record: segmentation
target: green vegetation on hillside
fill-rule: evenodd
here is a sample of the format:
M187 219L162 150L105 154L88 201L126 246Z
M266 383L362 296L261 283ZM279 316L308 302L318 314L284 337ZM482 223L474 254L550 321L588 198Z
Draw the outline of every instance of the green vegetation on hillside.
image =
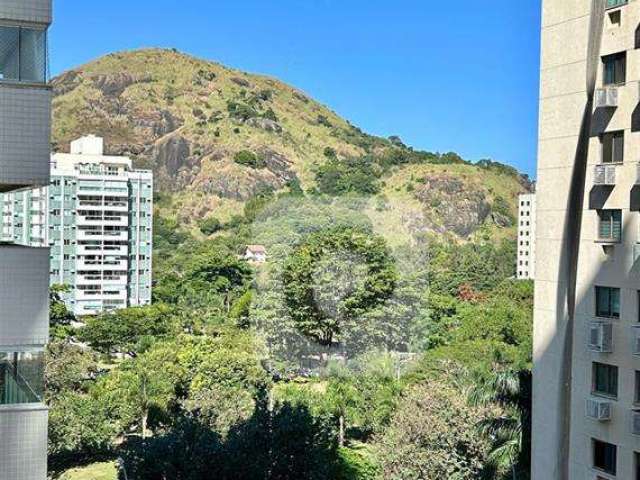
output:
M111 474L117 458L131 480L177 478L184 480L227 479L314 479L364 480L434 478L461 480L527 478L532 285L514 281L516 196L528 188L527 180L509 167L487 160L474 165L455 154L414 151L397 137L386 139L368 135L300 92L276 80L248 74L168 50L154 49L111 54L54 79L54 138L59 150L80 134L102 134L111 153L130 155L139 166L153 169L156 180L154 239L154 304L80 319L79 329L60 300L60 286L52 290L53 338L47 353L47 399L50 409L49 457L53 474L71 479ZM265 264L249 264L241 258L247 244L265 245L269 257Z

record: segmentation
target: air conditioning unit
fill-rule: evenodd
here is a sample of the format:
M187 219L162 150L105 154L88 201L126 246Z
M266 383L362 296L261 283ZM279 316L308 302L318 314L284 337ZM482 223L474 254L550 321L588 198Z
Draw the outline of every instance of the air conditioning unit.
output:
M588 348L592 351L602 353L611 353L613 350L613 343L612 332L613 326L611 323L599 322L592 322L589 327Z
M608 88L597 89L595 93L595 108L616 108L618 105L618 89L615 87L606 87Z
M616 165L598 165L595 167L594 180L594 185L610 185L612 186L616 184Z
M586 417L602 422L611 420L612 410L612 406L610 401L603 400L599 399L589 398L586 402Z
M640 355L640 325L637 325L632 327L632 353L635 355Z

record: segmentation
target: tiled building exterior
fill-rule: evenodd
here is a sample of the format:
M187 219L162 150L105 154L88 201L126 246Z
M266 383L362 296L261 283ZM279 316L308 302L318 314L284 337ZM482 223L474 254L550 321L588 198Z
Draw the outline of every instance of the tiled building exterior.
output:
M43 403L43 352L48 339L49 308L48 299L48 248L23 246L12 243L0 243L0 439L0 480L45 480L47 473L47 410ZM51 22L51 0L0 0L0 192L10 192L47 185L49 181L49 160L51 101L51 91L47 83L47 30Z

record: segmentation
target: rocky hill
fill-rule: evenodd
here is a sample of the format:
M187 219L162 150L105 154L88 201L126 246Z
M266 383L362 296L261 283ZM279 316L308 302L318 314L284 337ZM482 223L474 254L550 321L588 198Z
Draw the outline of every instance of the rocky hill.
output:
M201 219L212 215L224 220L239 212L244 202L259 193L268 190L277 191L295 184L307 190L318 189L319 168L358 159L356 176L374 176L380 180L368 194L371 199L371 211L389 231L415 232L419 231L450 232L463 239L486 227L493 231L513 231L516 193L529 189L528 182L513 170L498 164L470 165L454 154L441 155L412 151L396 137L385 139L368 135L300 91L272 78L249 74L171 50L149 49L110 54L54 78L54 149L65 150L74 138L91 132L105 137L108 153L130 155L140 167L153 168L157 191L162 192L161 213L177 217L183 224L194 224ZM335 177L337 172L325 171L324 179Z

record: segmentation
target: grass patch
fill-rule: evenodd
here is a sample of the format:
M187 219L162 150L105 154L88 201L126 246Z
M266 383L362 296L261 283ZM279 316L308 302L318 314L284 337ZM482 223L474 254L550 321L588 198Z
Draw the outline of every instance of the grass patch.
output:
M60 480L117 480L117 470L115 464L112 462L106 462L104 463L97 463L84 467L74 468L67 471L58 479Z

